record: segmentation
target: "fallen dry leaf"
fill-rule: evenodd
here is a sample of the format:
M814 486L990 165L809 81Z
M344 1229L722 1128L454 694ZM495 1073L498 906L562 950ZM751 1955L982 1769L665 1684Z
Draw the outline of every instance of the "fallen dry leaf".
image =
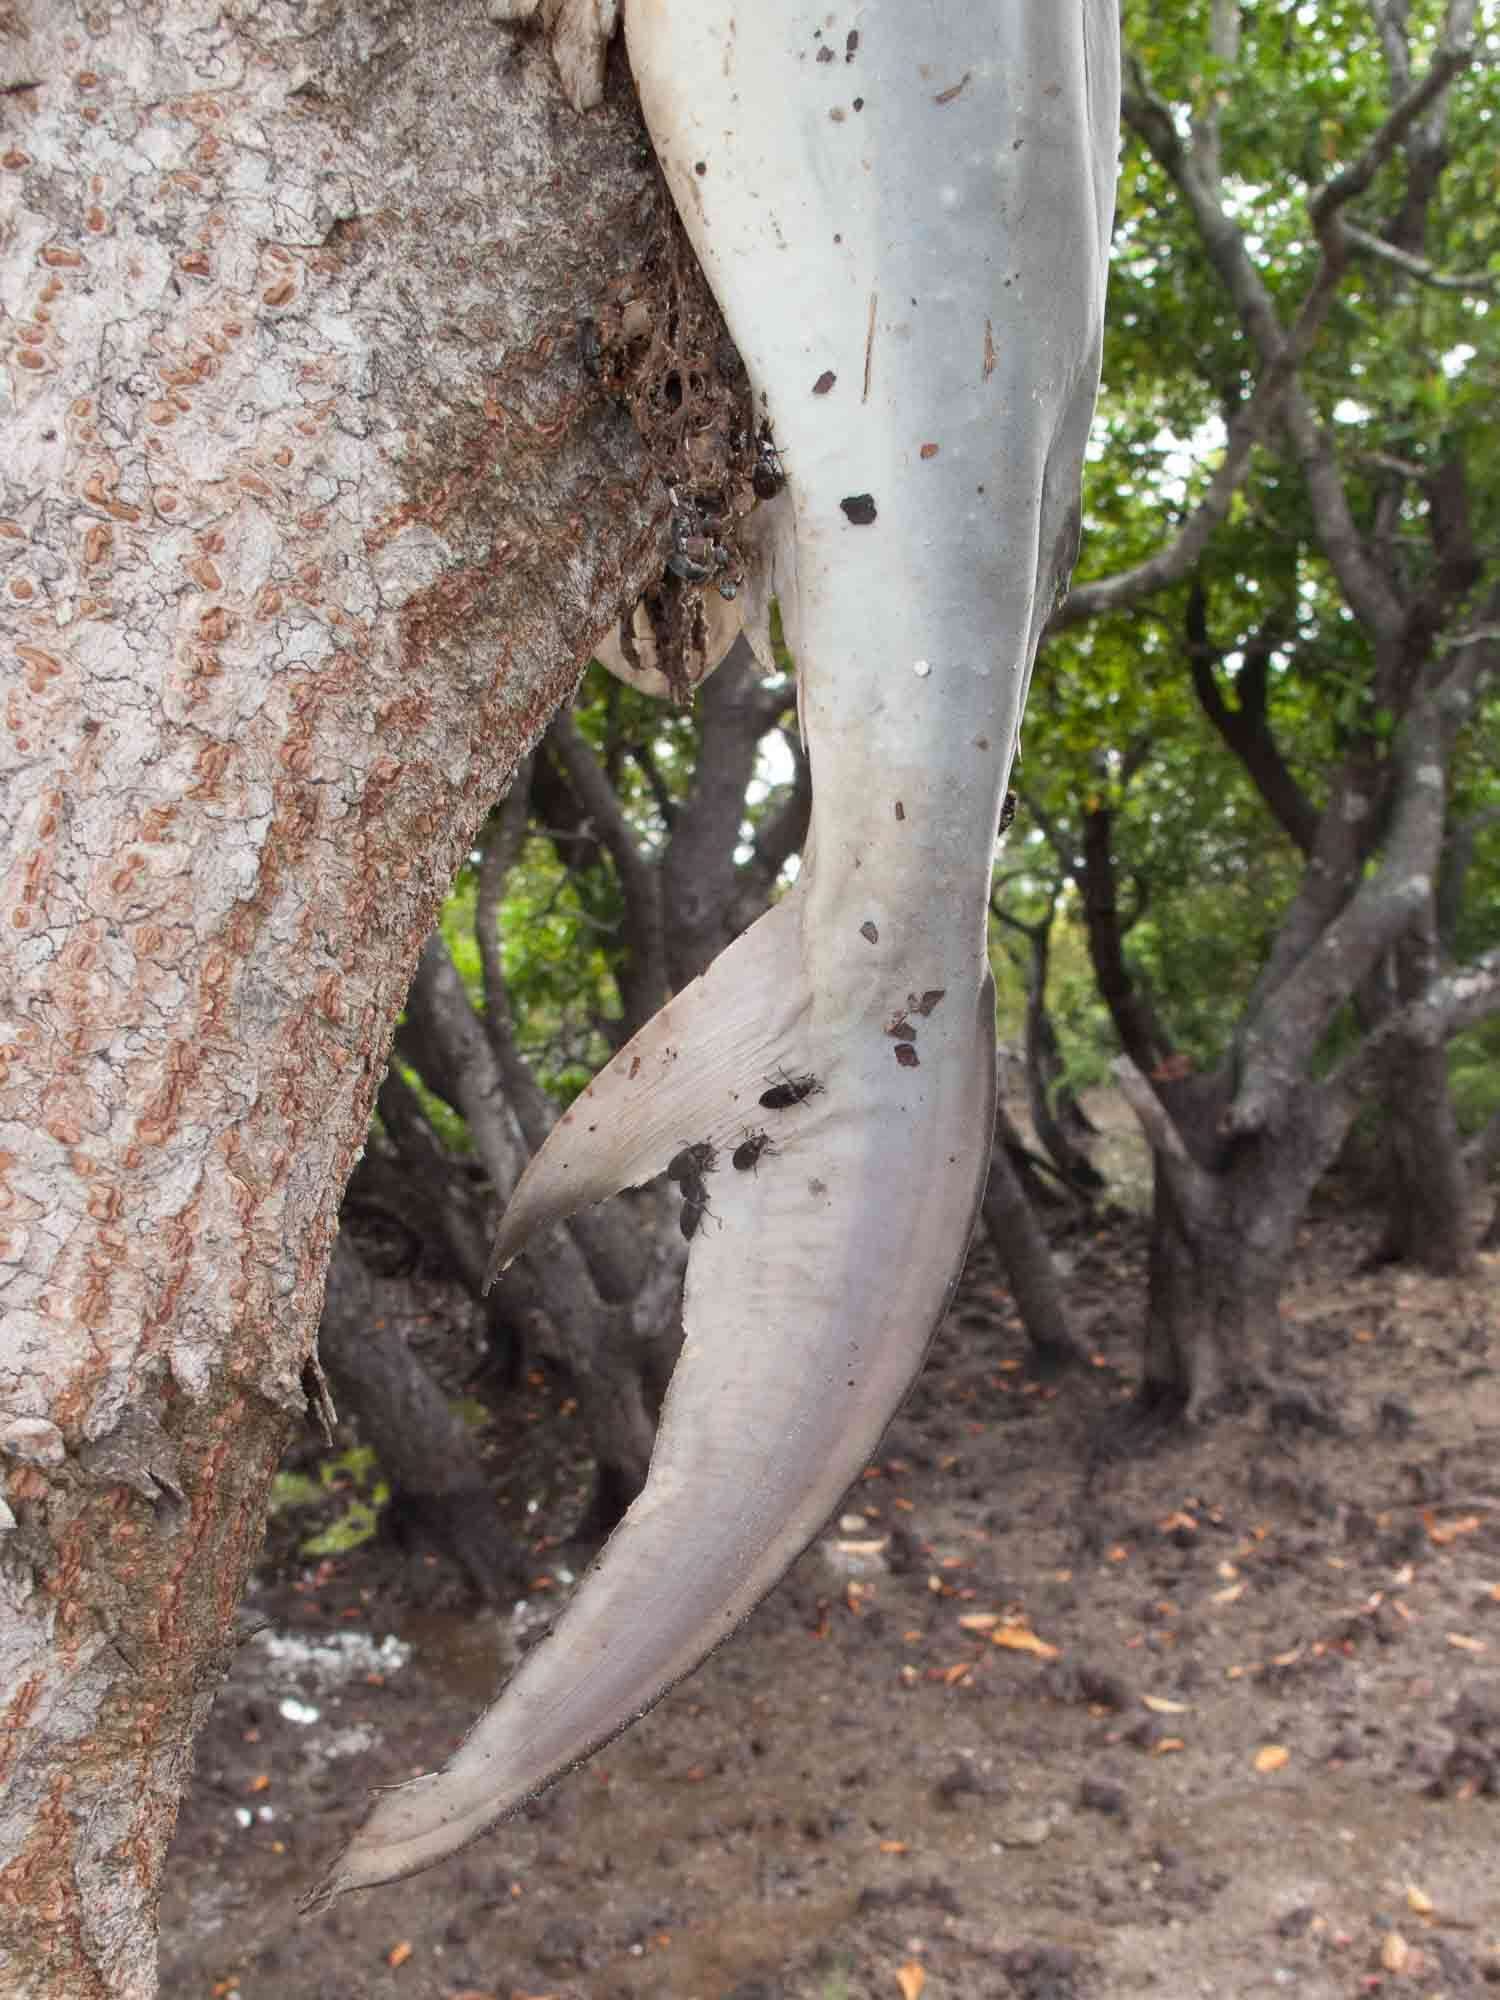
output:
M1185 1750L1186 1746L1185 1740L1179 1737L1163 1737L1152 1745L1152 1755L1159 1755L1173 1754Z
M1142 1696L1143 1706L1156 1713L1187 1713L1192 1705L1162 1697L1147 1694Z
M1438 1521L1431 1511L1427 1509L1422 1516L1429 1538L1435 1545L1444 1546L1463 1536L1477 1532L1482 1525L1480 1515L1473 1514L1445 1523Z
M879 1842L879 1851L884 1854L891 1854L895 1855L904 1854L909 1851L908 1842L892 1839L887 1839Z
M1473 1654L1482 1654L1487 1651L1487 1642L1457 1632L1450 1632L1445 1635L1447 1643L1452 1648Z
M998 1614L987 1613L961 1615L958 1621L961 1628L965 1630L984 1633L990 1632L1001 1622Z
M1435 1908L1432 1900L1425 1892L1415 1885L1408 1885L1406 1896L1408 1907L1418 1916L1430 1916Z
M919 2000L926 1983L926 1972L916 1961L908 1961L897 1969L896 1977L902 1996L902 2000Z
M271 1783L271 1779L269 1775L263 1773L255 1776L249 1783L248 1789L253 1795L269 1790Z
M1047 1660L1058 1659L1061 1655L1061 1648L1041 1639L1027 1627L1017 1624L1005 1624L990 1633L990 1643L1006 1649L1029 1653Z
M392 1946L386 1954L386 1963L393 1969L400 1967L412 1957L414 1948L408 1940L402 1940Z
M1242 1580L1229 1585L1218 1591L1211 1594L1210 1602L1217 1604L1227 1604L1236 1601L1245 1593L1246 1583Z
M1385 1971L1398 1974L1407 1967L1411 1954L1411 1947L1399 1932L1392 1930L1387 1932L1382 1940L1379 1953L1380 1964Z
M1257 1751L1253 1760L1254 1769L1259 1773L1266 1774L1279 1770L1289 1762L1290 1752L1286 1746L1278 1744L1265 1744Z

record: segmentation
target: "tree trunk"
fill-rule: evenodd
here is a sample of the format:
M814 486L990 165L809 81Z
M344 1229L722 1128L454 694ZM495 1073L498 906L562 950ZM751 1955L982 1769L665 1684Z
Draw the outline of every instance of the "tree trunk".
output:
M653 1347L670 1337L679 1315L657 1280L667 1273L674 1287L682 1266L680 1250L664 1232L639 1231L625 1210L576 1215L506 1271L499 1282L509 1317L548 1328L557 1356L570 1370L603 1492L629 1502L644 1483L654 1439L656 1404L650 1381ZM424 948L397 1043L461 1115L502 1203L508 1199L526 1156L510 1115L499 1063L439 932ZM618 1519L612 1497L595 1514ZM646 1308L650 1299L661 1309L656 1322Z
M1089 1158L1083 1144L1091 1128L1071 1090L1063 1082L1063 1064L1059 1042L1046 997L1053 904L1043 922L1025 929L1030 947L1025 1025L1025 1068L1028 1108L1038 1140L1071 1187L1087 1200L1104 1188L1104 1180Z
M403 1538L427 1543L459 1566L482 1602L498 1607L518 1593L526 1571L522 1550L505 1534L481 1459L468 1430L450 1408L444 1394L394 1326L378 1313L370 1274L344 1230L334 1244L319 1331L319 1348L341 1412L352 1417L365 1444L373 1450L392 1490L385 1525L399 1530Z
M544 53L489 23L479 0L444 7L293 0L271 12L184 0L157 12L22 0L0 73L8 129L0 273L19 328L0 508L17 675L9 685L0 946L12 1028L0 1077L4 1512L0 1849L0 1982L15 2000L142 2000L154 1992L156 1886L193 1735L210 1702L279 1452L296 1416L338 1208L418 948L480 815L569 688L597 633L652 577L665 513L632 435L580 372L573 329L594 285L639 262L655 210L633 98L622 84L587 118L566 113Z
M1376 1262L1410 1262L1438 1275L1457 1275L1472 1266L1474 1246L1470 1217L1471 1188L1451 1092L1445 1046L1400 1036L1392 1041L1384 1069L1383 1099L1386 1122L1386 1221ZM1431 899L1424 921L1396 946L1393 1007L1414 999L1439 971L1435 899Z
M1477 1191L1482 1192L1487 1188L1490 1175L1500 1155L1500 1108L1492 1112L1482 1130L1472 1138L1465 1149L1465 1167ZM1477 1247L1488 1251L1500 1244L1500 1199L1497 1199L1489 1220L1479 1234Z
M982 1209L984 1221L1003 1266L1032 1351L1033 1363L1039 1372L1050 1375L1079 1364L1086 1358L1069 1325L1061 1283L1046 1239L1003 1143L995 1144Z
M1114 1072L1152 1147L1154 1179L1142 1376L1135 1413L1153 1424L1204 1419L1223 1407L1236 1407L1267 1381L1278 1343L1279 1302L1304 1208L1344 1128L1332 1118L1289 1119L1274 1136L1226 1142L1221 1126L1227 1091L1222 1074L1182 1078L1172 1084L1172 1112L1135 1065L1122 1058Z
M1149 1291L1138 1406L1154 1422L1196 1421L1223 1407L1241 1407L1249 1394L1265 1385L1279 1325L1279 1302L1306 1193L1285 1184L1268 1187L1263 1161L1246 1158L1218 1176L1211 1214L1197 1209L1190 1222L1169 1165L1157 1157L1149 1253Z
M1387 1121L1385 1168L1388 1177L1384 1233L1375 1257L1378 1262L1408 1262L1441 1276L1459 1275L1473 1264L1474 1239L1469 1216L1471 1190L1450 1089L1446 1048L1397 1043L1391 1048L1383 1093Z

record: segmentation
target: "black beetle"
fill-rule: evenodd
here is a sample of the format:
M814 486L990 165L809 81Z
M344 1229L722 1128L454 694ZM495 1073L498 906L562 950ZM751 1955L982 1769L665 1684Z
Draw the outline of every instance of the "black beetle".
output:
M766 1132L748 1129L745 1138L732 1154L732 1164L738 1171L749 1171L757 1168L760 1158L769 1151L773 1156L776 1150Z
M706 1140L686 1145L673 1157L666 1169L667 1177L672 1181L684 1184L695 1181L701 1185L700 1176L714 1171L718 1163L718 1152L711 1142Z
M783 1071L782 1079L760 1095L759 1102L762 1107L776 1110L790 1108L822 1092L824 1087L818 1079L810 1073L794 1077Z

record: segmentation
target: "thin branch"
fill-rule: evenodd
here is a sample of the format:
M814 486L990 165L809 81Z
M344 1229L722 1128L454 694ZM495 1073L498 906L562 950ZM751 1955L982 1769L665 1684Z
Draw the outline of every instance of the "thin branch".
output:
M630 745L628 753L644 777L663 825L670 836L677 811L677 807L657 766L649 744L635 742Z
M1436 290L1466 295L1491 297L1500 292L1500 285L1486 273L1443 273L1428 260L1405 250L1353 222L1344 221L1344 232L1350 247L1395 267L1419 283Z
M663 940L661 887L658 871L642 850L598 759L568 711L555 716L544 740L557 758L578 801L613 861L626 911L627 960L618 977L625 1017L637 1027L650 1018L665 997L667 986Z
M1216 90L1211 96L1202 116L1193 120L1191 142L1195 164L1208 185L1217 187L1221 181L1220 128L1218 94ZM1240 0L1212 0L1209 40L1210 53L1216 62L1230 69L1238 59L1240 43Z
M1391 1044L1398 1042L1429 1046L1442 1043L1500 1011L1500 948L1495 948L1469 964L1438 978L1420 998L1388 1016L1335 1071L1325 1087L1347 1099L1362 1096L1379 1077Z
M1491 1113L1486 1123L1470 1140L1464 1148L1464 1165L1473 1182L1478 1183L1487 1177L1500 1158L1500 1106Z
M1475 58L1478 50L1473 42L1464 39L1438 48L1424 76L1393 108L1360 157L1321 188L1309 204L1312 218L1322 236L1325 225L1346 203L1363 193L1410 128Z
M477 883L474 925L480 954L485 1002L483 1019L486 1036L496 1060L509 1102L532 1154L540 1150L555 1120L555 1110L518 1050L501 955L498 911L507 878L519 855L527 834L530 781L534 752L518 768L508 794L481 837L482 858Z
M1048 637L1090 619L1132 607L1142 599L1179 582L1193 570L1215 531L1227 517L1235 495L1245 480L1255 446L1264 440L1289 384L1292 372L1289 358L1265 369L1250 398L1241 405L1229 423L1224 454L1204 493L1171 543L1140 563L1115 575L1074 585L1048 623Z
M1170 1168L1174 1191L1189 1209L1201 1214L1211 1212L1216 1193L1213 1177L1193 1159L1166 1108L1141 1069L1128 1055L1115 1058L1111 1070L1119 1089L1133 1111L1154 1154Z
M1392 755L1393 807L1380 866L1362 880L1336 916L1316 929L1316 948L1307 948L1279 981L1257 988L1241 1048L1241 1077L1225 1127L1242 1134L1271 1126L1306 1074L1316 1045L1343 1002L1358 989L1379 956L1405 929L1417 909L1428 904L1441 847L1444 811L1444 772L1452 737L1471 710L1478 662L1467 671L1456 669L1426 695L1401 726Z
M812 796L810 763L798 742L795 749L793 781L785 799L762 823L756 832L753 861L747 865L746 875L754 884L756 894L768 894L786 863L804 844L810 819Z
M1330 437L1294 376L1297 365L1309 349L1336 292L1346 259L1341 209L1365 187L1411 125L1475 56L1472 43L1440 49L1422 80L1393 109L1358 160L1322 188L1310 204L1322 251L1319 266L1289 333L1283 328L1269 293L1247 252L1243 234L1225 212L1215 189L1179 137L1169 107L1153 92L1137 57L1129 57L1129 82L1123 96L1123 114L1188 202L1206 250L1267 368L1287 378L1280 386L1282 415L1304 475L1320 538L1352 610L1369 632L1388 635L1400 627L1404 607L1366 548L1352 516ZM1253 439L1237 440L1246 463ZM1201 535L1216 523L1197 524Z
M1253 452L1294 391L1290 423L1328 552L1361 623L1389 626L1400 619L1400 604L1364 556L1329 446L1294 377L1309 352L1336 293L1347 256L1341 233L1353 233L1337 212L1364 187L1412 121L1474 56L1471 48L1445 51L1418 86L1393 110L1358 162L1320 190L1311 207L1322 245L1321 263L1287 334L1235 228L1214 193L1218 176L1203 173L1203 160L1217 153L1217 142L1185 153L1167 106L1150 90L1138 61L1130 61L1138 94L1125 93L1125 116L1190 202L1207 248L1266 364L1250 398L1240 406L1228 426L1225 450L1206 491L1171 544L1128 571L1075 586L1049 623L1049 634L1129 606L1189 575L1245 479Z
M1303 856L1310 856L1315 845L1319 814L1282 757L1265 712L1269 661L1284 636L1284 628L1275 614L1253 635L1244 648L1244 663L1234 682L1236 701L1232 707L1220 689L1216 672L1222 657L1209 636L1207 593L1201 582L1194 583L1186 610L1186 652L1195 692L1204 714L1251 779L1268 810Z

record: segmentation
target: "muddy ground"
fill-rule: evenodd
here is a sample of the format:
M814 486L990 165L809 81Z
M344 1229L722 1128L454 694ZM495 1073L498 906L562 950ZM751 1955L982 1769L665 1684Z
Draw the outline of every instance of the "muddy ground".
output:
M1464 1284L1359 1268L1372 1226L1337 1216L1310 1224L1286 1302L1285 1403L1136 1459L1098 1464L1089 1446L1101 1416L1129 1396L1145 1282L1140 1224L1122 1220L1066 1246L1079 1322L1096 1361L1085 1380L1037 1385L992 1256L981 1247L924 1377L841 1516L740 1635L643 1723L525 1813L444 1867L300 1922L293 1907L357 1816L367 1790L441 1762L488 1696L517 1631L546 1618L582 1561L566 1538L587 1484L559 1383L528 1384L525 1450L496 1436L497 1488L536 1552L536 1587L512 1629L464 1608L458 1580L379 1541L321 1563L298 1553L318 1510L278 1515L245 1617L266 1628L244 1644L203 1740L167 1876L162 1989L173 2000L515 2000L731 2000L1068 2000L1472 1995L1500 1990L1500 1258Z

